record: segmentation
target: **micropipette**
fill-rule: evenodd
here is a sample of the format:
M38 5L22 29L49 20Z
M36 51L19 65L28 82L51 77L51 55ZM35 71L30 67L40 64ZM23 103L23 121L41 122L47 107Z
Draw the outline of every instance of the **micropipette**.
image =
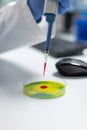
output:
M46 20L48 24L48 30L46 43L45 50L45 57L44 68L43 75L45 75L45 74L47 63L48 56L50 47L51 40L51 36L52 32L53 24L55 21L55 19L58 7L58 3L54 0L45 0L45 4L44 8L45 6L44 11L44 15L46 16Z

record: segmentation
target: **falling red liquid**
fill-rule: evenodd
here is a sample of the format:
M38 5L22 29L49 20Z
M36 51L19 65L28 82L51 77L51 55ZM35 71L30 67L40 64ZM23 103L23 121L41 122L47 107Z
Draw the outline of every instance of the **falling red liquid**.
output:
M40 88L42 89L46 89L48 87L46 86L41 86Z
M43 74L45 77L46 67L47 63L45 61L44 65L44 69Z

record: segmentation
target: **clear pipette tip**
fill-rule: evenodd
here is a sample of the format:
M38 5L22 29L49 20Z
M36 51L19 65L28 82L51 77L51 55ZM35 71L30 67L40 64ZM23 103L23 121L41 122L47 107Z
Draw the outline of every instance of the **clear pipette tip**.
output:
M44 65L43 76L45 76L47 64L47 62L49 51L47 49L45 52L45 58Z

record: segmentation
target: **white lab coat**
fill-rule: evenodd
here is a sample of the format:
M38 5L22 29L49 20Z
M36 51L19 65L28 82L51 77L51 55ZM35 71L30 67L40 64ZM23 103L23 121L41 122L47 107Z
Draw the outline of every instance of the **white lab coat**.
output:
M32 45L38 43L39 43L46 40L47 24L44 19L44 17L40 24L39 25L36 23L29 8L27 4L27 0L18 0L16 3L12 4L10 4L0 10L0 52L2 52L6 51L20 47L27 45ZM55 30L54 28L53 35L54 36L55 34Z

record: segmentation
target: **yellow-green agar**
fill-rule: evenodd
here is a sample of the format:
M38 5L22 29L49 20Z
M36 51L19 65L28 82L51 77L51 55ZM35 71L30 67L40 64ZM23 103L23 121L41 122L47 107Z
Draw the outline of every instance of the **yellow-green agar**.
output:
M65 84L61 83L62 82L48 81L38 81L34 82L27 84L24 85L24 94L26 94L28 96L35 98L39 98L46 99L59 97L65 94Z

